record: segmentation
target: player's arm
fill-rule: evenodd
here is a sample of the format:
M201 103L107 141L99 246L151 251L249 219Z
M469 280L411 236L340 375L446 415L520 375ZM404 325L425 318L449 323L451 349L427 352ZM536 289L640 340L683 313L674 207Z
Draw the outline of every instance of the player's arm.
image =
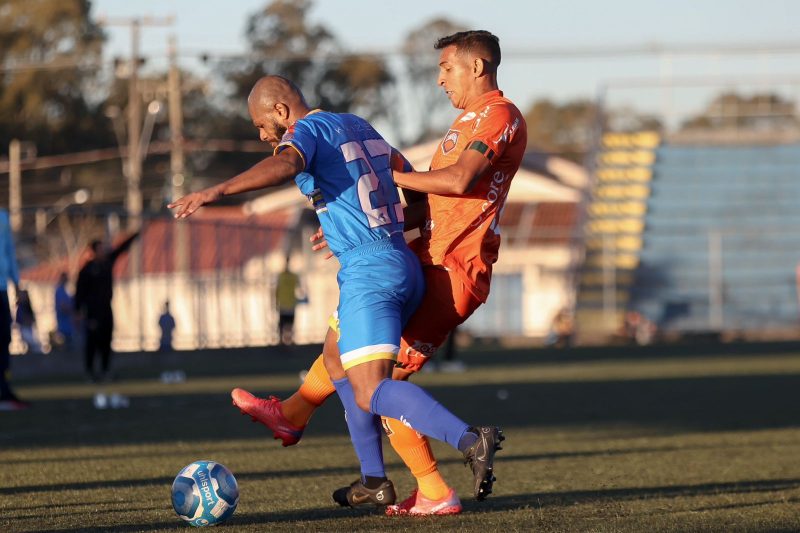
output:
M114 263L120 255L130 248L134 240L140 235L140 231L136 231L130 235L121 243L114 248L109 255L109 258L112 263Z
M298 151L291 149L286 149L273 156L266 158L249 169L222 183L197 192L192 193L177 200L168 205L168 208L177 208L174 218L185 218L189 216L202 206L215 201L222 197L279 185L285 183L304 170L304 162Z
M470 193L475 186L479 177L488 169L490 162L473 142L459 157L457 161L451 165L440 169L423 172L403 172L393 171L395 183L402 188L431 194L448 195L460 195Z
M403 189L403 194L407 204L404 208L404 230L408 231L422 226L426 218L428 205L427 194L409 189Z
M404 230L408 231L422 226L425 220L427 213L427 194L409 189L402 189L406 204L404 208ZM400 151L392 146L390 164L391 170L406 173L415 171L412 165Z

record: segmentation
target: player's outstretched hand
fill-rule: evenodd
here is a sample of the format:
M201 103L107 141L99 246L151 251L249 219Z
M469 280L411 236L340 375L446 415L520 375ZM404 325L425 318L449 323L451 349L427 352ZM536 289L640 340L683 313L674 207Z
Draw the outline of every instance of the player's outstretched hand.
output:
M315 251L321 250L328 247L328 243L324 238L324 234L322 228L321 227L313 234L311 236L309 241L316 244L312 245L312 250ZM334 254L330 251L326 254L325 259L330 259Z
M196 192L187 195L167 205L169 209L177 209L173 216L177 219L186 218L195 212L199 207L215 201L221 196L220 190L216 187L212 187Z

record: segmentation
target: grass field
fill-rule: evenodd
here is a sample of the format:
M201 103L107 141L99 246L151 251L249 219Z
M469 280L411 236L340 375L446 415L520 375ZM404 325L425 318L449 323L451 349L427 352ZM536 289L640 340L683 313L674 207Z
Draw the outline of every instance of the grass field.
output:
M470 500L471 477L458 453L444 445L434 445L443 471L465 501L463 515L420 519L382 516L376 509L342 509L331 502L330 491L355 479L358 470L337 400L331 401L316 414L300 446L285 449L230 405L229 390L237 385L262 394L286 395L298 385L297 371L309 365L318 347L299 347L288 353L278 349L188 353L180 356L190 378L185 384L165 385L154 379L160 370L149 355L147 365L125 364L119 382L102 388L130 396L129 409L95 410L90 399L97 389L79 377L20 379L17 392L35 403L28 411L0 413L0 531L163 531L187 528L170 507L170 484L180 468L196 459L214 459L231 468L240 483L241 499L237 513L221 528L232 531L509 531L720 531L800 531L800 355L796 353L686 353L680 348L646 352L536 354L530 351L476 347L462 354L470 369L464 374L423 374L416 380L468 422L501 424L508 438L496 460L496 492L484 503ZM403 498L413 487L412 480L388 444L385 451L389 473Z

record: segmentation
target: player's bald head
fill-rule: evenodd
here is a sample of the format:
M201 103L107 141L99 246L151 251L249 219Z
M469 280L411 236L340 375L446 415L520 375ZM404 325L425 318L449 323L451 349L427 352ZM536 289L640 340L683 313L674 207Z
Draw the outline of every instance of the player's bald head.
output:
M483 30L473 30L460 32L440 38L436 43L434 49L441 50L450 46L455 46L458 54L470 56L482 59L486 65L488 71L492 72L496 72L501 60L501 52L498 37L487 31Z
M280 76L271 75L260 78L254 85L248 97L248 105L251 110L260 108L267 109L277 103L281 103L286 105L290 108L301 106L307 107L303 94L297 86L289 80Z

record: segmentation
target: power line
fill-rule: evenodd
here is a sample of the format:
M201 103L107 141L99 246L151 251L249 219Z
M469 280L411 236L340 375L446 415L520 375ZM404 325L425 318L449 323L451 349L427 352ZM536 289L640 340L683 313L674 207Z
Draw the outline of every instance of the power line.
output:
M52 168L97 162L127 157L129 148L125 146L120 147L106 148L63 154L40 157L20 161L20 167L23 171L48 169ZM264 143L260 141L255 141L223 139L185 139L183 143L183 149L188 152L232 152L255 153L270 153L271 149ZM153 141L148 148L147 155L161 155L170 153L172 146L172 141ZM8 159L0 159L0 174L5 174L9 172L10 166Z
M787 54L800 53L800 41L780 42L718 43L709 42L685 43L646 43L636 44L569 46L546 46L504 47L503 57L509 57L538 60L559 59L585 59L647 55L741 55L771 53L776 54ZM180 56L212 60L232 61L237 60L278 60L283 61L316 59L321 56L302 53L272 54L264 54L232 52L228 53L216 53L197 48L184 48ZM339 57L343 58L370 56L375 57L390 57L407 55L400 49L372 49L368 52L359 52L349 51L338 54L329 54L328 57ZM430 53L435 56L436 51L431 48Z
M508 47L502 52L505 58L536 60L593 59L604 59L617 57L674 55L678 56L729 55L782 54L800 54L800 40L779 42L720 43L707 42L687 43L651 43L587 46L542 46ZM248 52L211 52L206 49L196 48L184 49L178 53L181 58L191 58L202 62L215 61L305 61L315 59L347 59L365 56L379 58L401 57L405 55L402 49L371 50L367 52L344 51L326 55L301 53L263 54ZM96 70L112 64L108 61L88 61L84 59L72 59L49 62L20 64L0 67L0 72L22 72L30 70L56 70L74 68L82 70ZM168 58L168 52L150 52L145 55L150 58ZM430 54L436 54L435 50L431 49Z

